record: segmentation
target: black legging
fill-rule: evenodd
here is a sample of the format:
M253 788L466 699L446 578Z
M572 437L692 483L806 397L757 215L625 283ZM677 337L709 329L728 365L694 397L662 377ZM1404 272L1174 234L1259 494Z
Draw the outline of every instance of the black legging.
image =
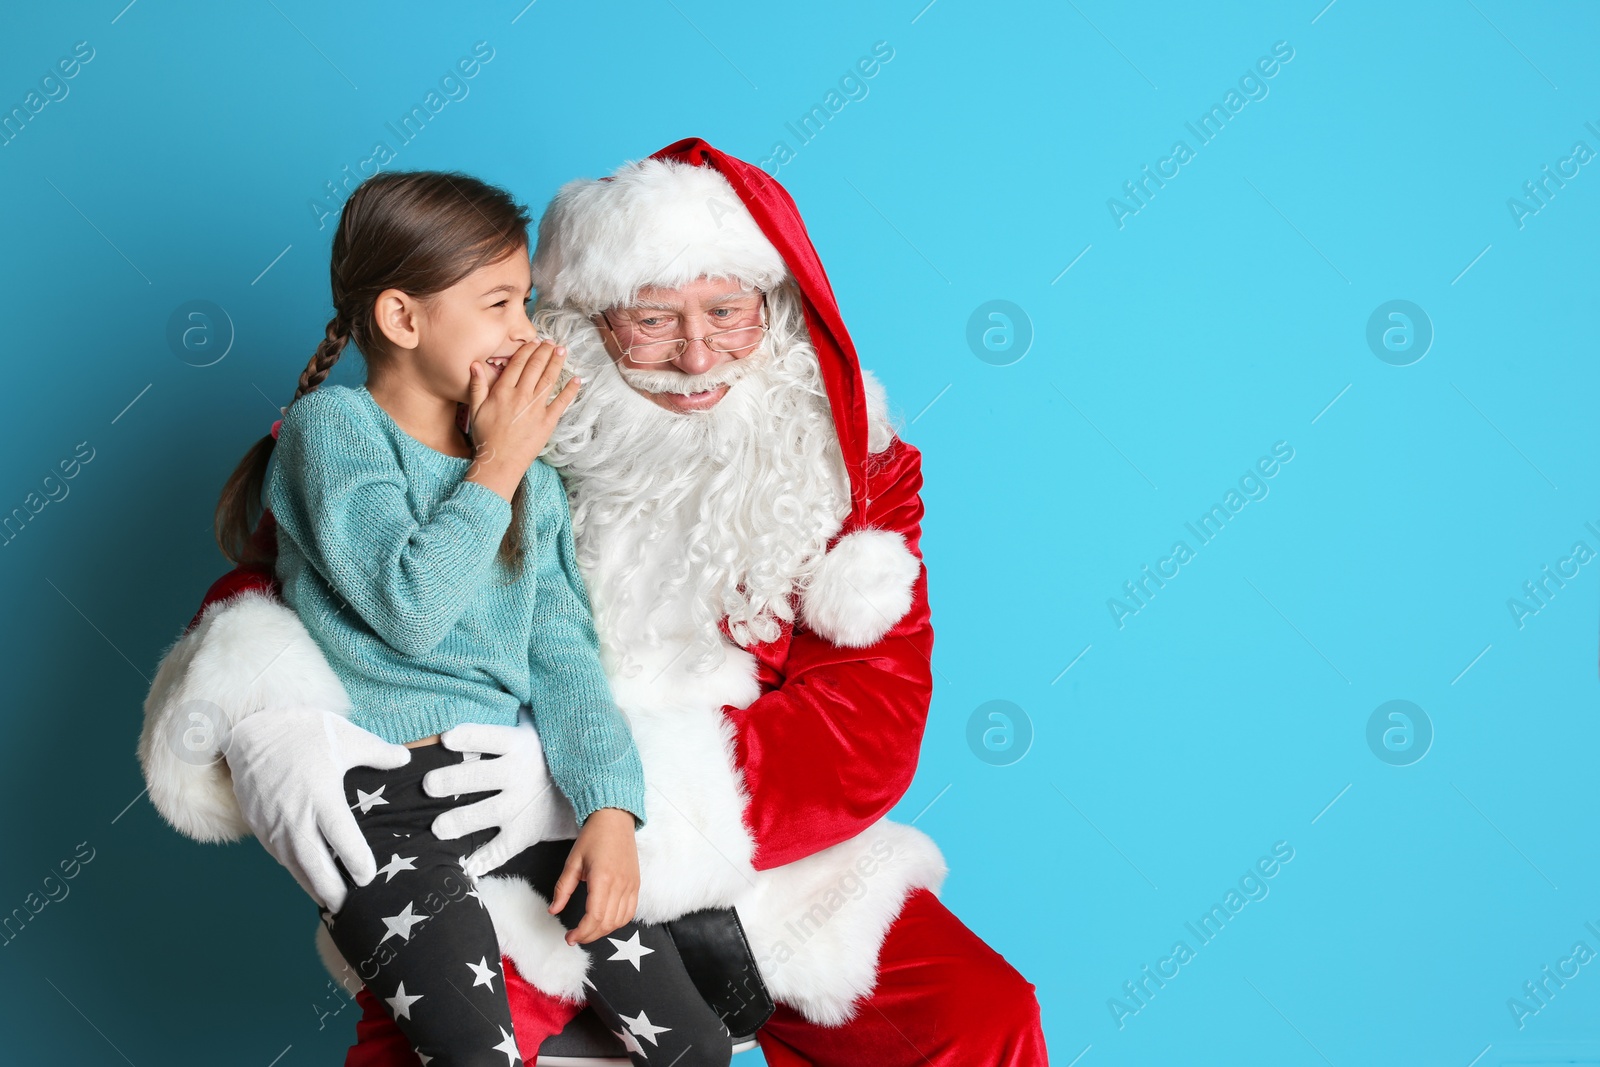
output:
M413 749L410 763L391 772L358 766L345 775L346 796L377 861L379 874L365 887L355 886L340 866L350 893L338 914L321 913L337 947L420 1053L430 1057L430 1067L518 1063L512 1021L500 966L500 949L490 917L461 861L495 834L493 828L451 841L437 840L429 827L440 812L489 796L481 793L434 799L423 792L420 779L431 769L462 761L464 754L435 744ZM589 958L585 987L590 1004L625 1045L635 1066L726 1067L731 1057L731 1038L721 1020L695 988L665 927L631 922L583 947ZM560 840L533 845L491 873L522 877L549 900L574 841ZM581 881L558 918L569 931L583 916L587 894Z

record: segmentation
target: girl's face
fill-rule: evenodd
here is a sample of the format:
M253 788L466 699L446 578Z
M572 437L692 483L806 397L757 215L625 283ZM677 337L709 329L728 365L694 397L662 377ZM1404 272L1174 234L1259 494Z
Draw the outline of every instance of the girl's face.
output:
M526 310L531 291L531 273L526 245L500 260L478 269L448 289L425 299L389 289L378 296L375 308L378 327L394 347L393 369L406 371L426 391L442 399L468 402L471 363L484 362L492 369L490 383L498 375L500 366L519 348L535 339L535 332Z

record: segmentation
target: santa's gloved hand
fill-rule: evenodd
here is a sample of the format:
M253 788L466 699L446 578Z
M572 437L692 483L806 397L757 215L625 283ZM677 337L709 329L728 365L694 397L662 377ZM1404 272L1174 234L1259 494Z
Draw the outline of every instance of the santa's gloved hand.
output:
M225 754L242 815L262 844L320 905L337 914L348 891L333 858L336 854L356 884L365 885L376 876L375 858L345 798L344 775L356 765L390 770L409 763L410 749L386 741L333 713L315 708L256 711L232 727Z
M441 743L455 751L482 753L496 757L471 760L429 771L422 779L423 791L434 798L497 790L494 796L441 813L432 823L432 833L441 840L451 840L495 826L501 832L464 859L463 869L474 878L489 873L530 846L541 841L576 837L577 829L571 804L553 783L531 716L523 709L517 727L464 723L441 734Z

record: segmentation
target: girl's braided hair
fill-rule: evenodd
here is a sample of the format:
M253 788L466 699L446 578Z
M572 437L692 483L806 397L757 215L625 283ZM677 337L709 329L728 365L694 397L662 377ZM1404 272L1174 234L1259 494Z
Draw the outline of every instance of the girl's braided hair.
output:
M388 344L373 320L376 297L391 288L421 298L435 296L480 268L527 249L530 216L506 191L459 172L382 172L362 183L345 202L333 241L330 272L334 316L326 325L325 334L299 378L292 403L322 385L349 342L354 342L369 363L389 357ZM224 555L237 566L271 571L277 546L252 535L261 519L263 486L276 439L268 433L252 446L225 484L214 517L215 538ZM512 497L513 517L500 546L499 559L512 571L521 569L524 551L520 534L525 503L521 482Z

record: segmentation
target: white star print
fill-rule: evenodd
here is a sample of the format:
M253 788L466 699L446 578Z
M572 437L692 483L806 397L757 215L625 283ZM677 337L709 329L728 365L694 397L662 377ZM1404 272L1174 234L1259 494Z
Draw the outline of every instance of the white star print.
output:
M409 902L398 916L381 918L388 930L380 941L380 945L390 937L397 935L408 941L413 926L429 917L425 915L417 915L413 913L414 902Z
M426 1067L434 1057L421 1053L419 1049L414 1048L414 1052L418 1057L423 1067Z
M417 870L414 863L415 857L402 857L397 854L393 854L392 859L384 866L377 869L377 873L386 874L386 885L399 873L404 870Z
M411 1019L410 1010L412 1004L423 998L423 995L408 996L405 992L403 981L399 984L395 997L385 998L392 1010L395 1018Z
M358 802L350 807L359 807L362 814L368 814L373 807L380 805L386 805L390 802L382 796L386 788L385 784L370 794L357 788Z
M508 1058L508 1067L521 1059L512 1035L507 1033L503 1027L499 1027L503 1039L500 1044L493 1046L493 1050L506 1054Z
M484 985L493 993L493 980L496 975L494 969L487 965L486 956L480 958L480 962L476 964L468 962L464 964L472 970L475 976L473 986Z
M624 1020L630 1032L637 1036L651 1041L652 1045L658 1045L655 1035L662 1032L669 1032L672 1028L654 1025L650 1022L645 1011L642 1009L637 1017L631 1018L618 1012L618 1017Z
M634 1035L626 1030L622 1031L611 1031L623 1044L627 1052L638 1053L641 1057L648 1058L646 1053Z
M586 974L582 980L582 984L598 991L597 987L590 980Z
M621 959L632 963L637 972L641 970L640 960L643 955L652 953L656 950L642 945L640 941L641 930L636 929L632 937L625 941L620 941L614 938L607 937L607 939L617 951L609 958L607 962Z

